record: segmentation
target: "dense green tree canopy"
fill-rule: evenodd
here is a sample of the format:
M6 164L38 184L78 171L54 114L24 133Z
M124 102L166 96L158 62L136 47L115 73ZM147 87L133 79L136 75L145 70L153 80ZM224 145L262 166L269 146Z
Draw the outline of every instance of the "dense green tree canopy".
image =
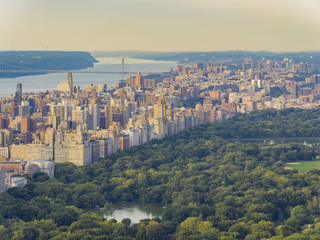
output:
M182 239L316 239L320 234L320 187L319 183L320 171L299 172L283 168L286 162L303 160L308 161L315 160L318 153L317 145L310 146L296 143L284 144L271 144L245 143L229 141L230 138L275 137L319 137L320 110L305 110L287 109L283 111L271 110L253 113L220 123L216 123L184 131L178 135L168 137L162 140L153 140L149 143L120 152L89 166L77 167L70 163L56 164L56 179L49 179L43 174L35 175L24 188L14 188L0 195L0 239ZM121 202L139 202L143 204L157 204L167 207L162 219L147 220L133 225L128 218L118 223L113 220L106 220L94 213L96 207L109 206Z

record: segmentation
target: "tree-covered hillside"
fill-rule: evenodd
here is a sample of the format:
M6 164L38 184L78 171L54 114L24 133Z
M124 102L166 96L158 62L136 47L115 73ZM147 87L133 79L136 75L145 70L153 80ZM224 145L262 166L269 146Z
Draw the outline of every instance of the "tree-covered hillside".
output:
M59 51L8 51L4 52L0 52L0 70L25 70L23 69L32 70L75 70L87 68L93 66L93 63L98 62L87 52L81 52ZM33 74L37 73L11 73L1 72L0 77L14 77Z
M277 61L281 61L285 58L292 58L296 62L306 62L310 63L319 64L320 62L320 52L276 52L258 51L260 52L244 51L235 50L233 51L227 51L205 52L159 52L137 51L93 51L92 54L95 57L118 57L127 56L137 58L157 60L168 61L176 61L180 63L186 63L191 64L201 62L205 64L210 63L221 63L223 62L228 65L232 66L228 60L232 59L232 63L238 63L240 67L242 62L244 58L249 57L253 58L255 60L261 60L262 58L269 59L273 59Z
M284 169L285 162L303 160L312 161L317 157L318 148L296 144L263 145L259 144L229 142L227 138L269 137L308 136L317 136L317 129L319 124L320 110L300 110L288 109L283 111L272 110L254 113L221 123L216 123L187 130L178 135L158 140L120 152L89 166L77 167L71 164L56 164L56 179L49 179L44 173L36 174L24 188L14 188L5 193L0 194L0 239L182 239L316 239L320 234L320 169L304 173ZM158 204L167 207L162 219L146 220L131 225L128 219L118 223L113 220L104 220L92 211L98 206L103 207L107 201L109 204L123 202L139 202L143 204Z

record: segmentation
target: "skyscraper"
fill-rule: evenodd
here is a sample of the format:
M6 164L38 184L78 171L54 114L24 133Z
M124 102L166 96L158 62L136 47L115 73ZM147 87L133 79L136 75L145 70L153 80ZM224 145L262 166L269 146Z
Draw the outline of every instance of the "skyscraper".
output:
M165 98L161 97L160 96L156 103L155 105L154 103L154 118L156 119L161 118L161 119L166 117L166 102Z
M143 86L143 77L139 71L135 78L135 85L136 89L142 88Z
M186 76L185 75L187 74L186 70L186 66L185 62L182 66L182 75Z
M242 64L242 71L244 72L246 69L246 63L244 61Z
M17 83L15 97L14 102L17 104L15 105L20 105L22 100L22 85L21 83Z
M202 72L203 68L203 63L196 63L196 69L197 71L201 70Z
M91 126L88 126L88 129L91 130L96 130L100 128L100 107L99 103L93 103L88 105L89 114L92 115L92 122Z
M68 72L68 78L67 78L70 89L71 94L73 91L73 81L72 72Z
M111 99L110 105L106 105L105 108L105 127L108 128L113 122L117 122L121 125L123 126L127 124L131 115L131 105L127 100L120 97L116 99L114 98Z

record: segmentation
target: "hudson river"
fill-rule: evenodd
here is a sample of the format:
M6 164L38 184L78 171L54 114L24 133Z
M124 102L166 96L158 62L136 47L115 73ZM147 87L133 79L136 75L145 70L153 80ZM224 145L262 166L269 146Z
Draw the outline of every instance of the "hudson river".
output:
M17 82L22 83L23 92L38 92L56 89L58 83L63 80L67 80L67 73L53 73L49 74L26 76L14 78L0 78L0 97L14 95ZM125 72L168 72L171 67L175 68L178 64L176 62L162 61L158 61L142 59L126 58L125 61ZM121 79L121 74L95 73L73 73L73 77L74 85L80 85L81 89L86 86L92 83L92 84L96 85L104 83L109 87L115 87L117 82ZM93 65L94 67L85 70L100 71L116 71L121 72L121 58L96 58L99 62ZM125 79L131 76L129 75L125 75Z

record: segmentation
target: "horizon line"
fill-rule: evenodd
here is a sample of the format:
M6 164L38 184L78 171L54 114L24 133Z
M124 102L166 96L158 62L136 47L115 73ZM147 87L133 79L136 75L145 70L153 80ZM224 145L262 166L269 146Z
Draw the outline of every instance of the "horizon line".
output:
M278 51L264 50L241 50L237 49L231 50L205 50L207 51L199 50L193 50L165 51L145 50L32 50L28 49L24 50L14 50L0 49L0 52L116 52L138 52L159 53L204 53L225 52L246 52L259 53L263 52L274 53L320 53L320 50L301 50L297 51L291 50Z

